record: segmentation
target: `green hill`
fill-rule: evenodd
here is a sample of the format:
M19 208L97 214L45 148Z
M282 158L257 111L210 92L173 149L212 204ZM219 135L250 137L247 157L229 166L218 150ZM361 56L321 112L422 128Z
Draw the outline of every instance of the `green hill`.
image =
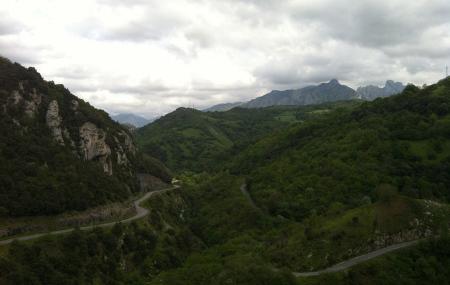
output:
M450 98L450 78L422 90L409 85L402 94L370 103L365 103L351 110L333 112L318 119L294 126L283 132L271 135L241 152L228 166L231 172L248 177L249 191L259 205L273 215L279 215L299 221L313 212L320 214L326 212L333 202L339 202L349 207L355 207L365 204L367 200L375 200L375 187L386 182L398 188L400 193L410 197L424 199L434 199L446 202L450 202L450 192L448 188L450 180Z
M246 146L256 141L268 133L285 128L295 123L300 123L337 108L344 108L358 104L360 102L341 102L333 104L327 104L311 107L274 107L259 109L247 109L237 108L224 112L202 112L194 109L180 108L173 112L164 116L152 123L142 128L138 129L136 135L138 144L144 152L161 160L172 170L181 171L192 171L196 172L218 167L222 161L238 153Z
M223 170L209 178L206 174L182 178L186 185L185 195L192 205L190 220L192 230L208 245L208 249L186 262L183 267L162 274L153 284L169 284L180 279L186 284L219 284L220 276L227 276L239 284L239 276L248 276L248 270L255 272L273 267L302 272L323 268L360 254L395 243L446 233L450 216L449 197L449 128L450 78L423 89L409 85L401 95L364 104L345 110L337 110L269 135L223 163ZM254 200L255 207L240 190L242 183L247 183L250 198ZM435 270L440 269L432 261L434 253L423 263ZM403 271L410 278L417 278L427 274ZM235 264L239 264L240 275L233 275ZM406 256L405 264L414 264L414 260ZM250 274L253 282L258 283L256 275ZM444 276L437 274L438 279Z
M170 180L164 169L143 156L138 152L131 134L119 124L111 120L106 112L94 108L86 102L71 94L64 86L45 81L34 68L27 68L0 57L0 216L46 215L59 213L69 210L82 210L100 204L124 199L134 192L139 190L135 173L152 169L157 176Z
M352 102L301 108L274 108L250 110L235 109L221 113L204 113L189 109L179 109L138 131L138 141L147 154L152 154L177 169L182 185L180 189L151 199L147 204L152 210L148 217L125 227L117 226L110 231L97 230L87 234L76 232L60 239L50 238L39 240L32 244L13 244L0 260L0 280L7 284L57 284L70 279L69 283L128 284L336 284L396 284L396 277L401 276L405 284L413 284L415 280L443 283L448 279L446 268L450 212L448 187L450 180L450 78L423 89L410 85L399 95L366 103ZM392 244L441 235L441 239L387 255L353 267L349 271L317 277L295 279L291 272L314 271ZM99 172L105 171L100 161Z

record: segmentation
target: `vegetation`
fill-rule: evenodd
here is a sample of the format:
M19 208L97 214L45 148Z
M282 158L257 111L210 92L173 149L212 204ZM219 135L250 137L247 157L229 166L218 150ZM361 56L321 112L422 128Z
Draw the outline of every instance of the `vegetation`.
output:
M127 154L131 163L122 167L113 160L114 175L110 176L105 174L100 164L95 161L83 161L78 150L80 144L79 129L86 122L91 122L107 132L105 140L112 150L111 157L117 157L116 150L125 143L120 140L127 131L117 123L111 120L106 112L96 109L73 95L61 85L56 85L52 82L46 82L34 68L24 68L18 64L14 64L5 59L0 59L0 216L48 215L60 213L69 210L82 210L112 201L122 200L139 190L137 180L134 175L138 168L149 171L169 182L171 174L157 161L142 155ZM73 139L73 144L68 142L63 146L55 142L49 129L46 124L46 116L48 105L51 100L57 100L59 107L59 113L62 119L62 124ZM32 94L42 94L41 100L32 115L27 114L27 103L37 99ZM12 93L19 92L25 100L13 103ZM74 101L77 105L77 110L73 111Z
M196 172L220 168L217 162L227 160L241 151L247 146L268 134L283 129L296 123L302 123L307 120L314 118L333 109L340 108L348 108L360 103L356 102L343 102L332 104L325 104L318 106L294 107L272 107L260 109L249 109L237 108L224 112L202 112L194 109L180 108L173 112L138 130L136 135L137 141L143 152L157 158L162 161L171 169L177 172L187 171Z
M413 248L404 250L387 255L351 268L348 272L323 275L318 277L302 278L299 282L299 284L311 285L316 284L334 284L338 285L351 284L430 284L446 284L450 278L450 250L450 239L447 237L420 244L420 245Z
M339 110L267 137L243 151L225 167L233 173L246 176L249 184L249 191L259 205L272 215L280 215L287 218L301 221L312 214L325 214L333 203L339 202L347 209L358 207L376 199L376 187L385 183L395 186L401 194L414 198L439 200L447 203L450 199L448 187L450 180L450 138L448 130L450 126L449 106L450 102L450 78L422 90L411 85L400 95L365 103L351 110Z
M33 284L57 285L68 284L144 284L144 281L152 278L161 271L180 266L182 262L193 249L197 248L202 245L190 232L180 219L166 219L165 211L171 211L181 205L172 202L177 195L172 192L172 196L159 199L159 211L152 210L152 214L142 221L128 225L118 224L110 230L105 230L98 228L92 231L84 232L77 230L65 236L59 237L46 237L30 244L16 243L11 244L7 254L0 258L0 284L28 285ZM159 220L171 223L165 226L155 221Z
M133 162L138 171L150 171L167 180L172 176L167 169L151 157L159 158L177 172L182 182L182 189L152 198L145 205L153 211L142 221L125 226L117 226L110 231L97 230L86 233L77 231L62 238L46 238L31 244L14 243L0 260L0 283L12 284L297 284L384 284L447 283L450 258L448 233L450 214L450 131L450 78L422 89L410 85L399 95L366 103L350 102L299 108L283 107L247 110L237 108L223 113L204 113L190 109L179 109L138 131L137 138L145 153L136 155ZM69 150L42 138L39 134L46 131L41 123L26 125L25 118L19 122L27 127L27 136L13 129L14 120L7 112L0 128L7 140L0 140L1 198L7 198L3 211L10 214L15 200L19 207L33 208L23 198L29 189L38 189L40 196L55 188L74 187L76 181L110 188L87 197L96 201L120 198L125 176L109 177L93 180L92 171L102 171L98 166L75 159ZM316 270L393 243L436 235L443 237L360 265L345 272L296 280L290 273ZM54 209L53 205L40 205L40 197L32 196L37 209ZM57 196L53 190L45 200L53 201ZM69 196L67 203L76 203L77 196ZM68 188L61 199L73 192ZM38 139L38 145L31 144L31 139ZM12 188L17 190L10 192L3 190ZM121 127L113 123L110 128ZM8 193L21 193L13 197ZM25 182L27 187L19 188Z
M223 169L208 179L207 175L181 176L186 183L186 198L192 204L190 222L193 231L209 248L188 260L181 268L162 273L155 284L175 284L182 282L221 284L221 278L234 270L227 268L227 260L251 260L256 264L264 264L269 268L288 268L295 271L309 271L325 267L346 259L401 240L417 239L431 233L446 233L450 216L448 184L449 167L447 125L450 88L450 80L446 80L422 90L410 85L401 95L362 104L351 109L338 109L271 134L251 145L222 163ZM254 209L239 190L241 183L247 183L251 195L259 209ZM425 278L421 272L405 272L406 278ZM433 263L435 249L430 254L428 267L439 270L438 264ZM366 272L368 280L379 277ZM240 275L233 275L230 282L236 282ZM351 284L365 283L363 277ZM416 262L407 255L404 262ZM436 274L437 278L444 278L445 274ZM243 270L249 269L241 263Z

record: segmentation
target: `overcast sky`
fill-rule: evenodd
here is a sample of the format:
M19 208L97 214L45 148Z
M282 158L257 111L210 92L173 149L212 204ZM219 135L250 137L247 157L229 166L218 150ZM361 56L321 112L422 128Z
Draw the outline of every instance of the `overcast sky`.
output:
M352 87L369 84L382 85L386 79L419 84L435 82L444 76L445 65L450 63L450 0L444 0L347 0L299 0L295 1L271 0L122 0L26 0L0 0L0 54L26 66L35 66L45 79L64 84L76 95L112 113L131 112L150 117L163 114L180 106L206 107L217 103L247 100L263 94L273 89L289 89L322 82L335 78Z

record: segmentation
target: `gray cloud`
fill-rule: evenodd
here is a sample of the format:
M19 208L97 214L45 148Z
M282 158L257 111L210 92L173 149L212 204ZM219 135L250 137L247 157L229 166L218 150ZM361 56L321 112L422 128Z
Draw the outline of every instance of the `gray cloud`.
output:
M49 0L24 4L14 0L7 0L0 8L0 54L26 65L35 65L47 79L63 83L75 93L98 107L114 112L130 111L151 116L164 113L184 105L203 107L217 103L246 100L274 89L298 88L336 78L353 87L368 84L380 84L389 79L420 84L433 82L442 77L444 64L450 64L450 2L445 0L401 0L383 1L317 0L313 1L293 0L230 0L226 1L182 0L161 1L151 0L99 0L70 4L58 4ZM42 13L50 9L55 13Z
M18 21L17 21L7 13L5 12L0 11L0 36L10 35L18 33L26 27L23 24Z
M450 2L441 0L419 1L412 2L397 0L382 2L374 0L356 1L328 1L317 1L312 5L303 5L301 1L292 11L291 16L301 25L308 23L317 27L322 36L328 36L364 46L375 48L380 48L419 42L430 29L449 23L450 7ZM450 32L448 26L445 30L448 38Z

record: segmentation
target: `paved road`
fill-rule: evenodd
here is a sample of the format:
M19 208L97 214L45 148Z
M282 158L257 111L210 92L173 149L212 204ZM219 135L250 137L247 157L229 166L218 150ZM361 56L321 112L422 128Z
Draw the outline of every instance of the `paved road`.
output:
M129 218L113 222L106 223L88 226L80 227L80 230L90 230L98 227L102 228L111 227L118 223L128 223L135 220L139 219L149 214L149 210L145 208L140 206L142 202L150 198L152 195L165 192L178 188L180 186L175 186L161 190L154 191L148 192L143 196L133 202L136 209L136 214ZM30 240L42 237L48 235L58 235L68 233L75 230L74 228L67 229L61 230L44 233L33 234L0 241L0 245L8 244L16 240L21 241Z
M300 277L315 276L320 275L325 273L329 273L341 271L349 268L355 265L385 254L401 248L407 247L415 244L419 242L419 240L414 240L416 241L412 241L395 244L381 249L376 250L360 256L355 257L334 265L328 268L322 270L311 272L292 272L293 276ZM261 211L256 205L247 190L247 186L244 182L240 187L242 193L254 209Z
M392 245L360 256L355 257L350 259L334 265L330 267L319 271L309 272L292 272L293 276L300 277L315 276L320 275L325 273L329 273L341 271L349 268L355 265L385 254L394 251L398 249L403 248L417 244L420 240L415 240L413 241L405 242Z

